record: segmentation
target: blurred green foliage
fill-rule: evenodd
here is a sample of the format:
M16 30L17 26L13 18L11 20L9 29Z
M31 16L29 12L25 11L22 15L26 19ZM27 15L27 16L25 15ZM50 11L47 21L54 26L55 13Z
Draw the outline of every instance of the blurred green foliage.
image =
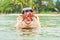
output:
M31 7L37 12L35 13L45 12L52 11L52 12L56 11L54 12L59 11L60 11L60 1L58 0L55 2L52 0L0 0L0 13L21 13L22 8L27 7ZM57 10L53 9L55 8L59 9Z

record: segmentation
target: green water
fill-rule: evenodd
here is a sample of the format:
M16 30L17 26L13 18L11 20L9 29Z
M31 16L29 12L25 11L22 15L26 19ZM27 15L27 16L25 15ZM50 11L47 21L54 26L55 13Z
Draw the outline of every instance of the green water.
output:
M0 16L0 40L60 40L60 16L40 16L40 20L42 28L38 31L40 33L33 36L19 36L17 32L16 31L15 27L16 21L17 16Z

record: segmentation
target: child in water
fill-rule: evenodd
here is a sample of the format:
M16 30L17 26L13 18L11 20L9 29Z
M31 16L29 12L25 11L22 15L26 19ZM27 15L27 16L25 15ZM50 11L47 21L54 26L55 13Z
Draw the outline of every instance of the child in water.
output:
M33 9L29 7L25 8L23 8L22 11L22 15L19 15L18 19L17 17L17 22L16 29L19 30L24 31L22 32L28 31L32 31L32 29L39 29L41 27L40 23L39 18L36 14L35 16Z

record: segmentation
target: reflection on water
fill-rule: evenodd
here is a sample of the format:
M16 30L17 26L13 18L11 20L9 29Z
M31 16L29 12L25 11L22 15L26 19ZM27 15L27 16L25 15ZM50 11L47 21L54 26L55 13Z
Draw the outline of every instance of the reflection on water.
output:
M40 20L41 22L42 27L39 31L38 29L37 32L38 34L33 35L29 35L29 32L28 35L26 31L26 34L22 35L18 35L23 32L17 32L15 28L16 20L17 16L1 16L0 19L0 40L60 40L60 26L59 28L60 24L60 18L59 20L60 16L54 17L47 17L41 16ZM31 33L30 32L30 34L31 34Z

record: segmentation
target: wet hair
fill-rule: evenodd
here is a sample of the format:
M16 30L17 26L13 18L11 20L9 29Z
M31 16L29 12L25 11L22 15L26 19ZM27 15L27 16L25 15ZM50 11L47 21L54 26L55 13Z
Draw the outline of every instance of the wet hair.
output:
M33 12L32 8L28 7L27 8L23 8L22 10L22 14L24 14L24 10L26 12L30 11Z

